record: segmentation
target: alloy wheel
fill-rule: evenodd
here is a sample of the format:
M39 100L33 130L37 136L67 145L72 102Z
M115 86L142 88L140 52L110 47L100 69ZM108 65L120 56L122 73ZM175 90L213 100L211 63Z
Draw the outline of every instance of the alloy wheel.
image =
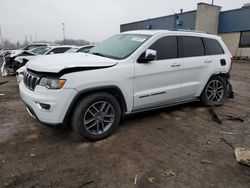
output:
M222 83L220 81L216 80L213 80L208 84L206 92L207 98L209 101L214 102L219 102L223 99L224 93L224 87Z
M99 135L102 134L108 130L112 125L114 121L115 116L115 112L113 107L109 102L105 101L98 101L93 104L85 111L83 120L83 124L86 130L90 133L95 135Z

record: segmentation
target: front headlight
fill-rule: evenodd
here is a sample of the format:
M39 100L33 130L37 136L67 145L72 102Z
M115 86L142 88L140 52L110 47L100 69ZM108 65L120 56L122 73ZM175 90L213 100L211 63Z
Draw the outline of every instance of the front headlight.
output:
M66 82L67 81L63 79L59 79L49 78L43 77L40 81L39 85L47 87L49 89L61 89L64 85Z

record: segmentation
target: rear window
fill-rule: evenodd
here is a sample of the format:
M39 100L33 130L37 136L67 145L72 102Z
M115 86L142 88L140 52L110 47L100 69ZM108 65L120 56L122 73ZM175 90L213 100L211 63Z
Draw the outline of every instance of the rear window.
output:
M203 43L201 38L199 37L195 37L185 36L180 38L182 38L182 57L188 57L203 56L205 55L205 51Z
M206 49L205 52L206 50L206 55L213 55L224 54L224 51L220 44L217 40L208 38L203 38L205 45Z

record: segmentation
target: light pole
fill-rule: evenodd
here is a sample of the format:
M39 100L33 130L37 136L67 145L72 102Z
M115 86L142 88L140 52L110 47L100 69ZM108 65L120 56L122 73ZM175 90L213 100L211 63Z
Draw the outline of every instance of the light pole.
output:
M63 29L62 27L63 31L63 36L64 46L65 44L65 23L62 23Z
M0 46L3 47L3 39L2 35L1 24L0 26L0 33L1 45Z

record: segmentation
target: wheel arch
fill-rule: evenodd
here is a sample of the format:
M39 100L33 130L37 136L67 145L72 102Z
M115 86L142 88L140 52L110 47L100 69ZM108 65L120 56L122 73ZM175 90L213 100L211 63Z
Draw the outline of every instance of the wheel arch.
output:
M211 78L215 76L219 76L225 79L225 80L227 83L230 78L230 73L228 72L218 72L213 74L206 80L206 81L199 95L199 98L201 96L208 83L208 82Z
M92 88L84 89L78 92L78 93L73 99L68 109L64 118L64 123L68 122L72 115L72 113L77 103L84 97L91 94L99 92L106 92L114 96L118 101L120 105L121 109L122 115L127 111L127 106L125 98L120 88L116 86L112 85L108 86L106 86L96 87Z

